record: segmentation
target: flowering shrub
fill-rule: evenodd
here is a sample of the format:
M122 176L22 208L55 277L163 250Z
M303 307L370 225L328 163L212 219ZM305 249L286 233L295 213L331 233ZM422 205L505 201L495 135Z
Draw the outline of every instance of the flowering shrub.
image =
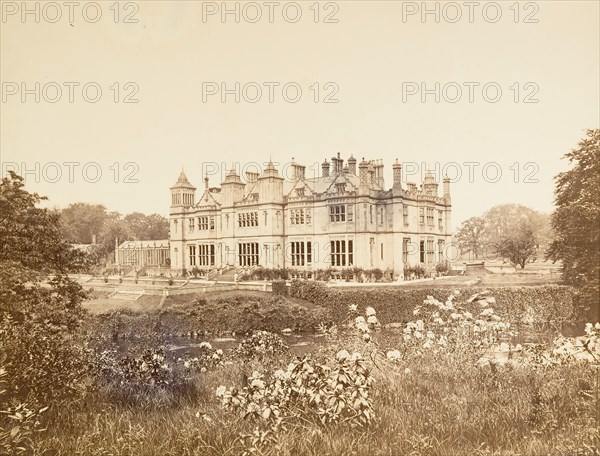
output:
M249 360L255 358L262 359L266 357L280 354L287 353L289 349L288 345L285 342L279 335L265 331L254 331L250 337L244 339L235 350L235 354L244 360Z
M535 368L546 367L581 362L596 364L600 363L600 323L593 324L588 322L585 327L585 335L580 337L568 337L560 336L553 341L553 346L551 350L547 349L544 344L536 344L529 346L525 349L525 357L524 362Z
M181 393L189 386L191 377L184 366L184 362L180 364L167 361L164 350L160 348L156 349L145 349L141 356L135 356L129 355L119 358L115 350L106 350L100 353L92 368L97 384L106 390L112 398L118 401L129 403L136 403L167 399L174 394Z
M210 369L218 367L223 365L224 353L222 349L214 349L209 342L203 342L198 345L199 353L197 353L192 357L188 352L182 357L177 358L177 363L183 367L186 378L191 378L198 373L203 373Z
M494 311L490 305L495 303L495 298L486 294L474 296L465 303L459 304L455 302L460 293L456 290L443 302L429 296L424 300L422 305L415 307L413 311L414 320L407 322L403 329L403 336L404 344L402 357L423 355L427 350L436 353L447 352L480 358L484 352L505 338L512 336L511 325L503 321ZM392 353L391 358L395 360L401 359L396 353Z
M363 341L367 342L371 342L371 332L381 328L381 326L377 318L375 309L372 307L366 307L364 316L360 315L354 318L352 327L362 336ZM357 307L354 303L349 306L349 313L350 319L357 311Z
M248 447L247 454L265 449L276 445L279 431L286 429L286 421L300 419L323 425L344 422L354 427L366 426L372 423L374 416L372 403L369 395L374 380L361 353L356 352L351 355L345 350L340 350L332 364L315 362L309 355L297 359L290 363L285 371L279 369L268 377L256 371L248 378L247 385L240 390L230 387L221 386L215 391L223 406L258 424L253 434L242 436Z

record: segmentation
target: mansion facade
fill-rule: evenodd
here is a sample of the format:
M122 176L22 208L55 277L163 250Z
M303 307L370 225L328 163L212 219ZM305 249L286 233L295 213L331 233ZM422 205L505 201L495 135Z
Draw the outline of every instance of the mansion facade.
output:
M393 186L386 189L384 181L384 166L381 160L360 161L351 156L346 164L339 154L330 161L324 160L319 177L307 178L304 165L291 163L292 178L284 179L270 160L263 173L247 172L244 179L232 168L218 187L210 187L208 178L204 178L204 187L200 196L183 171L171 189L169 256L168 263L174 275L196 269L207 272L231 268L248 269L257 266L268 268L283 268L306 273L309 278L316 269L338 269L358 267L369 269L379 268L395 279L402 279L405 266L423 265L427 269L434 269L437 264L445 261L445 249L451 238L451 204L449 179L444 177L441 194L433 174L428 172L420 188L414 183L401 184L401 163L393 163Z

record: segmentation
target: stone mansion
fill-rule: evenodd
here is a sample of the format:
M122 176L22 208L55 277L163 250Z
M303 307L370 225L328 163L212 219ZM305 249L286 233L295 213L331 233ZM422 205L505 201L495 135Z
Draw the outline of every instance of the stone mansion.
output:
M179 274L196 268L207 272L232 268L246 270L256 266L268 268L286 268L296 272L305 271L310 278L313 270L330 268L337 269L359 267L366 269L378 268L386 272L388 278L402 279L405 265L422 265L429 270L445 260L444 250L451 236L451 204L449 179L445 177L441 196L433 174L428 172L421 187L413 183L401 184L401 163L393 163L393 186L386 190L383 176L384 166L381 160L360 161L351 156L346 162L338 155L322 164L320 177L306 178L305 166L291 163L291 179L284 179L270 160L262 173L247 172L244 181L234 168L228 171L220 187L209 187L209 179L205 178L202 194L197 198L196 190L182 170L176 183L171 187L170 228L168 259L172 273Z

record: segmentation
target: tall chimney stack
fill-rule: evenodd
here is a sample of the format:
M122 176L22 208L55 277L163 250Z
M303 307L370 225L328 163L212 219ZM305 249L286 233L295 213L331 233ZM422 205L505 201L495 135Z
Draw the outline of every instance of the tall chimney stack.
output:
M353 156L352 154L351 156L348 160L348 164L349 172L351 175L357 175L357 166L356 168L357 161Z

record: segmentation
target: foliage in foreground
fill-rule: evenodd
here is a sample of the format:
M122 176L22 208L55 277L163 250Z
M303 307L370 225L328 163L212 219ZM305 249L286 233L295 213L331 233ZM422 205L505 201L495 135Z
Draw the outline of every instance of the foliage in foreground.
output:
M67 406L48 410L48 430L31 439L35 452L71 455L213 455L217 454L300 455L505 455L572 454L593 455L600 437L596 420L600 325L587 325L585 337L574 339L557 338L554 345L538 344L521 347L511 341L515 329L496 312L496 299L488 293L480 293L468 299L456 291L442 301L429 296L419 305L412 307L410 319L395 331L383 332L375 308L347 304L345 324L327 327L327 344L303 358L292 358L277 335L257 331L235 349L220 352L204 341L198 353L175 357L155 350L115 360L119 374L112 373L106 378L116 380L111 389L139 386L145 390L126 404L112 401L105 387ZM174 388L171 375L180 371L187 389ZM176 400L163 401L165 391ZM501 349L504 357L496 358Z

